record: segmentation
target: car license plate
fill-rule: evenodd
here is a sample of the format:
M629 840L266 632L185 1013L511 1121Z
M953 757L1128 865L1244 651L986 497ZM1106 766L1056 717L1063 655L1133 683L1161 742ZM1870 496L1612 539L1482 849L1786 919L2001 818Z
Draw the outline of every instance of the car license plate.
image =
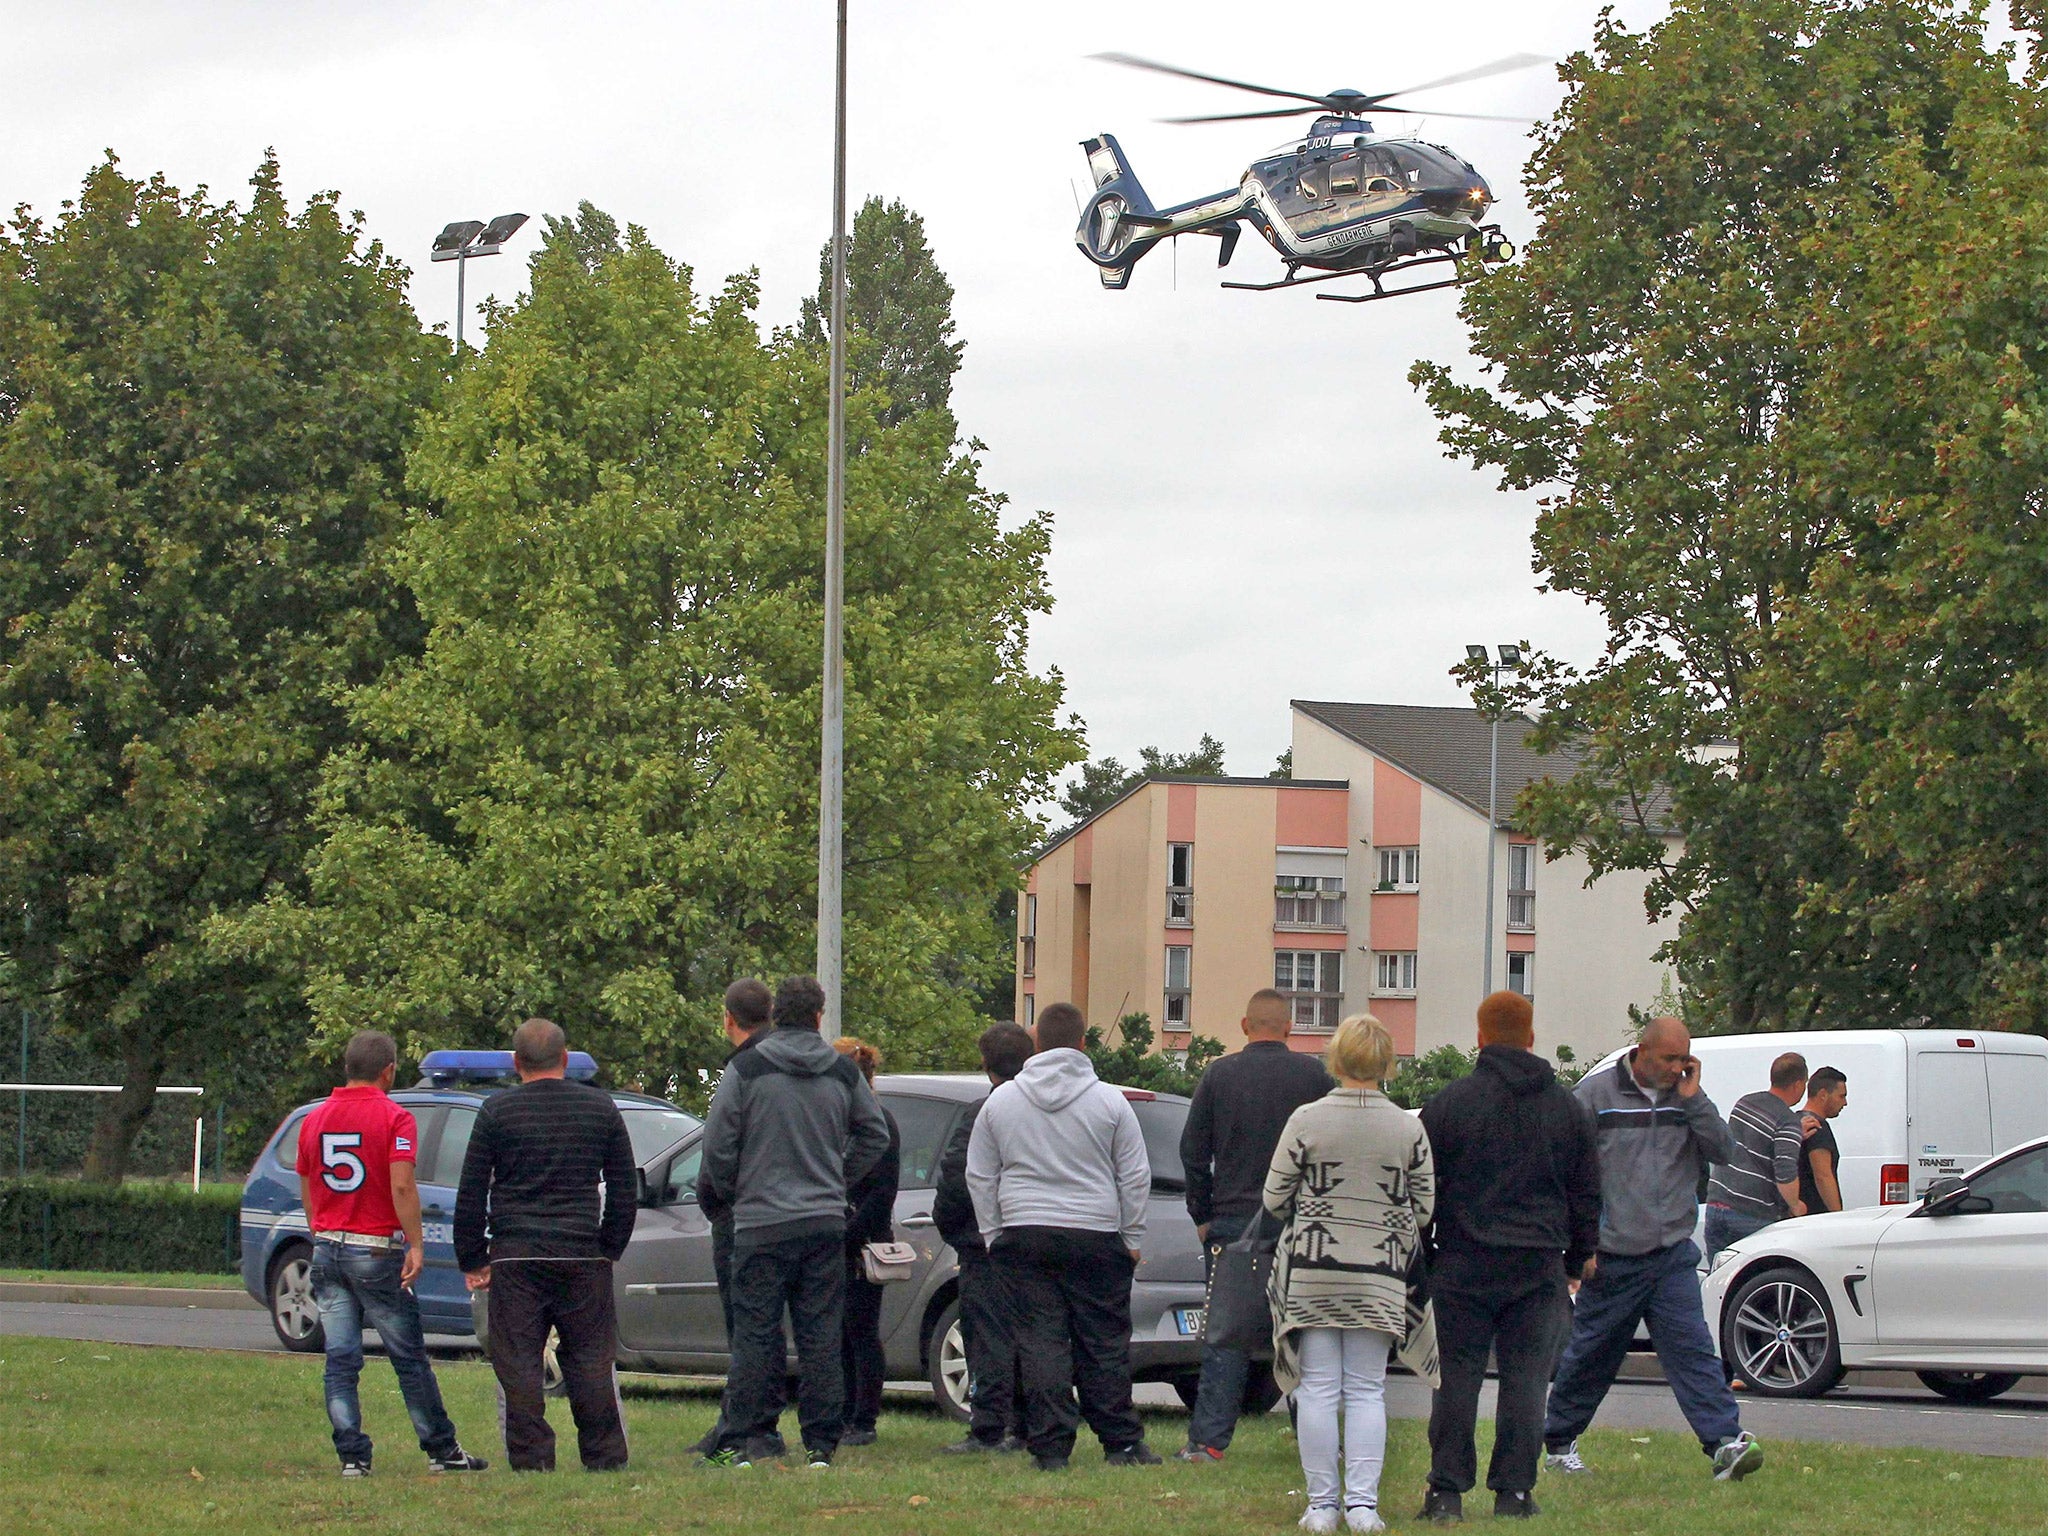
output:
M1198 1336L1202 1330L1206 1309L1199 1307L1184 1307L1175 1309L1175 1321L1179 1334L1184 1337Z

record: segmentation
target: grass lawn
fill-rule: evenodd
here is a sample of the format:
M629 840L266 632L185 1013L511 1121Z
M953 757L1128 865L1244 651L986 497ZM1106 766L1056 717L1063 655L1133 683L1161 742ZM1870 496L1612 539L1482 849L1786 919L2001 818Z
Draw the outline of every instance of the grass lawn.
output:
M566 1470L551 1477L430 1477L412 1443L389 1366L374 1358L365 1377L365 1412L380 1443L377 1475L365 1484L339 1481L320 1405L318 1359L160 1350L11 1337L0 1344L0 1523L11 1536L45 1532L524 1532L829 1531L834 1536L962 1536L1029 1531L1032 1536L1187 1536L1264 1531L1290 1536L1301 1508L1299 1466L1281 1415L1246 1426L1223 1466L1107 1470L1086 1431L1070 1474L1038 1475L1018 1458L975 1458L965 1467L934 1453L958 1431L910 1401L884 1419L880 1446L844 1451L832 1472L695 1469L684 1449L716 1416L708 1391L629 1377L626 1404L635 1462L625 1475L588 1477L576 1467L565 1405L554 1405ZM1545 1530L1639 1536L1923 1535L1927 1532L2039 1531L2048 1521L2048 1482L2038 1461L1773 1443L1767 1468L1741 1485L1713 1485L1695 1444L1680 1436L1589 1435L1582 1446L1597 1475L1540 1485ZM438 1365L446 1399L472 1450L499 1460L489 1367L467 1362ZM1420 1424L1396 1422L1382 1501L1396 1528L1415 1529L1427 1453ZM1155 1449L1175 1449L1186 1418L1161 1412L1151 1423Z
M0 1283L32 1283L86 1285L111 1285L189 1289L207 1289L240 1290L243 1283L238 1275L212 1273L83 1271L0 1268Z

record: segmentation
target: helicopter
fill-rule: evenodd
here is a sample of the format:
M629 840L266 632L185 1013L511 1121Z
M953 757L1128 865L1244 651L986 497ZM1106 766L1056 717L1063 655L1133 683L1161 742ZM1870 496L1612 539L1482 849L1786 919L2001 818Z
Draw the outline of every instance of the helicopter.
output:
M1318 298L1357 303L1456 286L1515 253L1499 225L1480 222L1495 200L1484 177L1456 151L1417 139L1378 137L1366 113L1423 115L1423 109L1390 104L1395 97L1546 64L1544 57L1521 54L1403 90L1370 95L1347 87L1320 95L1265 87L1113 52L1098 60L1302 103L1281 108L1164 120L1184 124L1282 118L1317 112L1305 136L1252 163L1234 188L1164 209L1155 209L1115 138L1107 132L1082 142L1096 190L1080 211L1075 243L1097 267L1104 288L1124 289L1137 262L1163 242L1190 233L1219 239L1218 267L1228 266L1244 224L1251 224L1281 256L1287 275L1266 283L1224 282L1226 288L1265 292L1356 276L1368 278L1372 291L1354 294L1319 293ZM1444 263L1454 268L1452 276L1388 287L1385 278ZM1431 111L1429 116L1512 122L1526 119Z

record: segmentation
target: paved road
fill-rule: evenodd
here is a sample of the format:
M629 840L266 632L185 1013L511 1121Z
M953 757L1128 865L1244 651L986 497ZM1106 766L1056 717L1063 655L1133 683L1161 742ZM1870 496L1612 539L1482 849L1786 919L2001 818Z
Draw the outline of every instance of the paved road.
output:
M1985 1454L2048 1457L2048 1378L2028 1378L2017 1391L1986 1405L1944 1404L1904 1376L1852 1376L1850 1385L1818 1401L1790 1402L1743 1397L1744 1424L1767 1441L1793 1439L1907 1448L1922 1447ZM30 1335L121 1343L276 1352L279 1348L265 1313L50 1303L0 1302L0 1336ZM1660 1380L1624 1380L1610 1394L1595 1424L1598 1428L1684 1431L1687 1426ZM1389 1409L1396 1417L1427 1417L1429 1392L1411 1378L1397 1376L1389 1383ZM1163 1386L1140 1388L1140 1400L1150 1407L1176 1406L1179 1400ZM474 1353L470 1340L432 1339L439 1353ZM1631 1372L1654 1373L1653 1361L1632 1361ZM1482 1411L1492 1412L1490 1385Z

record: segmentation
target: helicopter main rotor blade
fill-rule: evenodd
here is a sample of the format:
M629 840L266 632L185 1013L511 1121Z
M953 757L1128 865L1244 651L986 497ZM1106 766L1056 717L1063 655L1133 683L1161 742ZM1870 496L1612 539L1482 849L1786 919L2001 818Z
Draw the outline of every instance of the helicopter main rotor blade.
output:
M1388 104L1378 104L1365 109L1374 115L1393 114L1528 125L1536 120L1527 117L1449 112L1425 108L1406 107Z
M1531 54L1515 54L1472 69L1418 85L1376 96L1371 99L1374 107L1394 97L1554 63L1550 58Z
M1159 119L1163 124L1184 125L1304 116L1313 111L1322 110L1318 105L1253 112Z
M1263 86L1194 71L1126 54L1113 52L1093 55L1096 60L1175 76L1265 95L1294 99L1317 106L1325 106L1324 97Z

